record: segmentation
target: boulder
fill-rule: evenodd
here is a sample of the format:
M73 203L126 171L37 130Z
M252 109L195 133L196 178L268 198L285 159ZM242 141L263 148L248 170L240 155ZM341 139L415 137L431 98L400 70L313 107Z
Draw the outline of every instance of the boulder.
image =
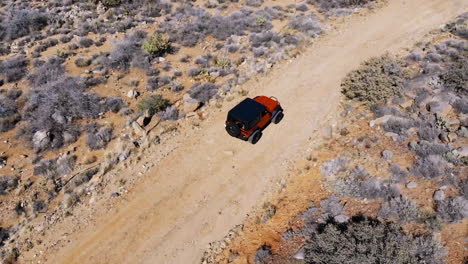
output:
M192 98L190 98L184 101L183 110L186 113L194 112L195 110L199 108L200 104L201 103L197 100Z
M382 156L385 160L389 161L391 160L393 156L393 152L389 150L385 150L382 152Z
M417 183L413 181L411 181L407 183L406 186L407 188L412 189L417 187Z
M40 131L37 131L33 136L33 145L34 147L39 149L48 144L50 141L48 134L48 132L44 130Z
M445 118L449 114L452 109L452 106L447 102L442 101L442 102L433 101L428 104L428 110L432 113L433 113L439 118Z

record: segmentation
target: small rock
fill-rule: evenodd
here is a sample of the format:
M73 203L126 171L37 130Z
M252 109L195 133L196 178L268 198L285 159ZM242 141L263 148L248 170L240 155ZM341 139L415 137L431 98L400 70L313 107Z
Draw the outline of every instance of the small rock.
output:
M443 132L439 135L439 139L444 143L448 143L450 142L448 137L448 133L444 132Z
M97 161L97 157L94 155L89 155L91 156L87 156L84 161L84 164L89 164L93 163Z
M194 112L200 105L200 102L195 99L191 98L188 99L184 101L183 111L186 113Z
M397 141L399 136L398 134L392 132L389 132L385 133L385 136L390 137L394 140L392 141Z
M460 120L456 118L452 118L445 120L445 125L451 133L457 131L460 127Z
M393 156L393 152L389 150L385 150L382 152L382 156L385 160L389 161L391 160Z
M144 129L136 122L132 122L132 127L137 135L144 136L146 136L146 132L145 129Z
M372 127L376 125L386 124L385 123L393 116L391 115L385 115L381 117L370 121L369 124L370 127Z
M293 258L300 260L304 260L305 256L305 252L304 248L302 248L295 254L294 254Z
M140 94L139 92L133 89L131 90L127 93L127 97L134 99L136 99Z
M113 192L111 195L112 198L119 197L120 195L120 193L118 192Z
M406 100L399 104L402 108L408 108L412 106L413 104L413 99L410 99Z
M444 118L449 114L452 109L452 106L447 102L433 101L428 104L428 110L432 113L436 114L438 118Z
M457 138L458 138L456 133L450 132L452 133L448 133L448 137L447 135L449 142L453 142L457 140Z
M406 184L406 186L407 188L412 189L417 187L417 183L413 181L412 181Z
M440 201L445 200L445 195L444 191L440 190L439 190L435 191L435 192L433 196L433 199L436 201Z
M461 127L461 128L458 132L459 136L461 137L468 138L468 129L465 127Z
M460 158L464 157L468 157L468 146L464 146L462 147L461 147L453 151L453 154L458 157Z
M334 219L337 223L344 223L348 221L349 219L349 217L340 214L340 215L335 216Z

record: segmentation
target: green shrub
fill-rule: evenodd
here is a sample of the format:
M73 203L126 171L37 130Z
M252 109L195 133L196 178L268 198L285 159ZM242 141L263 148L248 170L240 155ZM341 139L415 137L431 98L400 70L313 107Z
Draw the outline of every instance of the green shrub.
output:
M149 111L150 115L153 115L158 112L162 111L167 108L170 104L168 100L159 95L152 95L142 99L138 104L138 107L141 112Z
M147 52L153 55L161 55L169 51L170 49L170 43L169 38L161 33L157 33L153 36L150 36L143 44L143 49Z
M358 69L353 71L346 76L341 85L342 89L342 92L347 98L364 102L368 104L374 104L383 102L392 96L399 95L404 82L408 75L401 61L388 55L372 58L362 64Z

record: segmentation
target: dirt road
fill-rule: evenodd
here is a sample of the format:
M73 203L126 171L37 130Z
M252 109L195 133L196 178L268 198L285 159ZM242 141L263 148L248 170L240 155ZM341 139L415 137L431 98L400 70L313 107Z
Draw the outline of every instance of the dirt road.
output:
M302 55L291 63L279 66L266 77L246 84L251 95L261 94L277 96L285 108L285 119L278 125L270 126L259 143L254 146L231 138L225 133L223 125L226 110L235 104L237 100L224 104L222 111L211 114L210 119L201 125L201 129L184 139L183 147L178 148L147 174L141 184L134 189L118 213L98 219L97 224L72 237L69 245L49 259L57 263L142 263L175 264L198 263L208 243L222 238L229 229L242 222L246 214L265 197L266 193L287 173L288 160L294 160L316 130L320 130L334 113L340 99L340 82L343 77L365 59L388 51L395 52L413 44L425 34L467 10L468 2L463 0L391 0L387 6L366 16L354 16L314 44Z

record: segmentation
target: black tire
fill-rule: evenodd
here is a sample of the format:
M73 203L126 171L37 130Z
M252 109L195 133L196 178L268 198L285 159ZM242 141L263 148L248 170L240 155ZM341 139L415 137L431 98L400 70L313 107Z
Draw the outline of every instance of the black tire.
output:
M226 125L226 129L227 133L233 137L238 137L240 135L241 131L238 125L237 125L233 123L230 123Z
M256 131L250 136L249 141L251 144L255 144L259 141L262 136L262 132L260 131Z
M274 124L277 124L283 119L284 115L283 111L280 111L275 117L273 121Z

